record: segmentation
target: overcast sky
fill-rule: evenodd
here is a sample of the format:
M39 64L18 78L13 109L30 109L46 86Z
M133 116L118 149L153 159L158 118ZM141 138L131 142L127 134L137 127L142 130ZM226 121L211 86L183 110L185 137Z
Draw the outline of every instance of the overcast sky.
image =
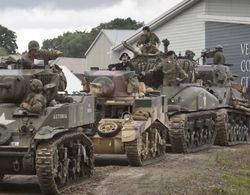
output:
M26 50L29 40L37 39L41 45L44 39L53 38L67 31L77 31L89 30L103 22L108 22L113 19L118 17L121 18L125 18L130 17L138 21L147 23L182 1L183 0L44 0L40 1L28 0L1 0L0 3L1 10L0 17L0 24L16 32L17 36L17 43L19 48L19 52L22 52Z

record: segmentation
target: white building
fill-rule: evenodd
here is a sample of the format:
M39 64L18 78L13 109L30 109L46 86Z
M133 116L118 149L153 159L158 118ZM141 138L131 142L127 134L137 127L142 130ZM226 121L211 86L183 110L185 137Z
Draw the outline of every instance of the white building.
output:
M106 69L109 64L113 62L117 62L118 58L116 56L112 56L111 48L127 38L132 35L135 31L136 30L119 30L113 29L111 30L103 29L98 35L86 52L85 54L86 58L87 69L90 69L90 67L98 67L101 69Z
M161 41L166 38L170 40L170 44L169 49L176 51L177 55L180 52L184 53L186 49L192 49L196 54L196 58L200 57L201 49L214 47L219 44L223 45L226 59L226 63L235 65L230 68L234 73L239 75L239 80L245 85L250 86L250 0L184 0L184 1L158 17L148 24L151 28L159 37ZM112 48L112 53L113 59L118 58L125 50L121 43L121 42ZM125 41L135 46L136 42L142 33L141 29L139 29ZM163 50L163 46L162 43L160 49Z

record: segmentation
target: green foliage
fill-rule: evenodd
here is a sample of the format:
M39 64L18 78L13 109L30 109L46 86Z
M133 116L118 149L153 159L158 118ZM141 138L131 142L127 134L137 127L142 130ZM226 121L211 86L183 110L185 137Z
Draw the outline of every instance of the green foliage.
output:
M0 48L0 56L4 56L8 54L7 53L5 49L1 47Z
M224 182L224 186L216 186L210 189L211 194L229 195L240 194L244 195L248 195L250 191L250 150L242 150L244 151L230 152L225 152L222 154L217 155L216 160L215 166L222 169L224 174L220 175Z
M143 24L131 19L132 18L123 19L117 18L107 23L102 23L98 26L94 28L92 28L90 32L83 31L67 32L55 38L51 39L44 40L42 48L47 49L54 49L62 51L64 54L64 56L71 57L83 57L85 53L91 44L102 29L136 29L140 28Z
M0 26L0 47L5 49L5 50L8 54L12 54L16 53L16 49L18 48L16 42L16 36L15 32L12 31L7 28L2 26L1 24Z

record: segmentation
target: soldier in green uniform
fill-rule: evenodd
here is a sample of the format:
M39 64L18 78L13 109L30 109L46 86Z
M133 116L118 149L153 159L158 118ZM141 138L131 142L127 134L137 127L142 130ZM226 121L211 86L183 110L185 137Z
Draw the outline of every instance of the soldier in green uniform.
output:
M23 67L23 69L28 69L37 68L36 64L34 63L36 58L36 60L43 60L44 62L44 66L48 65L48 62L57 58L58 57L63 56L63 53L59 51L54 50L50 50L40 49L39 43L37 41L33 40L29 42L28 47L28 52L25 52L22 56L21 63Z
M191 61L195 62L194 58L195 54L194 52L190 50L186 50L185 53L185 58Z
M157 66L153 69L153 71L157 71L161 70L164 75L163 80L163 86L176 86L177 84L177 80L179 77L180 76L184 78L188 78L188 74L182 69L179 63L176 59L176 55L174 51L168 51L166 55L167 58Z
M29 51L23 54L22 57L21 62L23 69L26 69L39 68L39 66L34 63L36 59L37 60L43 60L44 64L45 65L40 67L40 68L46 68L46 66L48 66L49 61L52 60L56 59L58 57L63 56L63 53L59 51L54 50L50 50L40 49L39 43L37 41L31 40L28 45L28 49ZM59 66L55 65L52 67L51 67L54 72L58 74L59 78L59 84L58 89L59 91L63 91L66 89L67 85L67 81L65 76L62 70Z
M32 113L37 113L37 114L41 113L46 106L46 100L43 94L42 93L43 89L43 85L41 81L38 79L32 79L30 82L30 88L31 92L27 97L21 104L20 107L21 107L28 111Z
M213 64L217 65L221 65L225 64L225 58L223 54L223 47L221 45L217 45L215 48L216 51L213 59Z
M151 32L150 28L149 26L145 26L143 29L143 34L139 39L136 45L139 47L142 54L149 54L147 53L155 54L159 52L158 48L160 44L160 41L158 37L155 33Z

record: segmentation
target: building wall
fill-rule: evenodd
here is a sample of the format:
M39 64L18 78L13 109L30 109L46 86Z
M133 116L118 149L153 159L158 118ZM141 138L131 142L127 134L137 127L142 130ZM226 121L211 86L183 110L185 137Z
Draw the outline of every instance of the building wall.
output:
M95 44L89 52L86 57L86 62L88 71L90 68L91 67L98 67L101 69L106 69L109 63L110 65L111 61L111 54L110 49L112 46L112 45L105 35L102 33L98 39Z
M233 64L230 69L233 73L238 75L238 79L242 84L246 86L250 86L250 29L250 25L238 24L226 23L210 22L206 22L206 48L214 48L216 45L220 44L223 46L227 64Z
M205 14L205 2L201 1L192 7L186 10L182 13L159 27L152 32L157 34L161 41L166 38L169 39L170 43L169 49L175 51L177 55L181 52L183 56L185 51L185 50L189 49L193 50L196 54L195 58L198 58L202 49L204 49L205 45L205 26L204 22L199 16ZM116 52L116 55L120 55L123 52L128 50L123 49L123 50ZM162 42L159 49L164 51ZM133 43L133 46L136 47L135 44L137 43Z
M205 4L203 1L186 10L181 14L174 18L170 21L160 27L160 28L156 29L155 33L159 36L161 40L168 38L170 42L169 50L174 50L177 54L180 52L184 55L185 50L189 49L193 50L196 54L197 58L200 54L201 50L204 49L205 43L205 28L204 23L199 17L199 16L204 14L205 10ZM163 45L161 45L160 49L163 50Z
M248 0L206 0L206 14L209 15L229 16L242 17L250 17L250 1Z

